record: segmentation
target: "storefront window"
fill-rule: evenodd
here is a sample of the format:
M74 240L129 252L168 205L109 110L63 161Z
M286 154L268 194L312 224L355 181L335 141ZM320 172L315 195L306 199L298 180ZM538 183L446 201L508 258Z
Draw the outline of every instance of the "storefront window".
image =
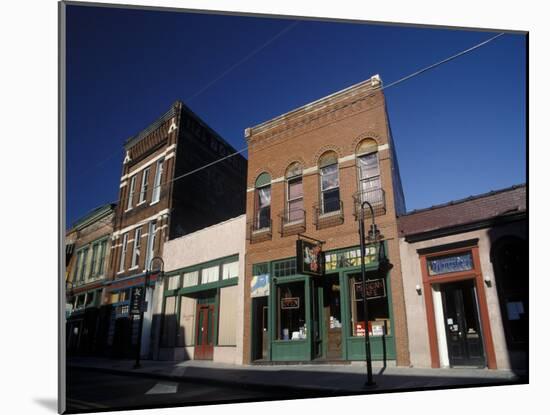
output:
M307 338L307 330L305 310L305 284L302 280L301 282L281 284L277 286L278 331L277 340L301 340Z
M384 280L375 275L367 275L368 320L369 335L374 336L391 335L391 330L387 292ZM349 286L351 313L351 330L352 336L364 337L365 333L365 321L363 309L362 280L360 273L350 276L349 282Z

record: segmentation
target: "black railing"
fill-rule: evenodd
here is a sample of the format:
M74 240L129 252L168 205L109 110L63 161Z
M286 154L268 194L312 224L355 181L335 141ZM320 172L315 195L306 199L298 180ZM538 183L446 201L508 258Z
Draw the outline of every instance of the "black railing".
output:
M354 214L357 219L361 214L361 207L362 203L366 201L370 203L372 207L375 216L381 215L386 213L386 208L385 193L383 189L376 189L367 191L357 192L353 195L354 203ZM371 210L367 208L363 210L364 218L371 217Z
M249 241L254 242L262 240L271 239L272 233L272 219L264 217L260 217L247 222L247 238Z
M279 231L282 236L293 235L305 231L306 227L306 211L303 209L286 209L278 215L280 219L280 231Z
M337 200L331 199L333 200L326 200L317 204L313 205L314 211L314 223L317 229L321 229L325 227L333 226L338 225L344 222L344 214L343 201Z

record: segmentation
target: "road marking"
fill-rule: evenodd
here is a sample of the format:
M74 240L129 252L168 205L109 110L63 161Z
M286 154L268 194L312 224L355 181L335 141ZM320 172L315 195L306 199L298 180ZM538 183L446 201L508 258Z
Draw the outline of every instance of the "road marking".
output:
M146 394L163 394L176 393L177 391L178 383L172 382L157 382L148 392L147 390Z

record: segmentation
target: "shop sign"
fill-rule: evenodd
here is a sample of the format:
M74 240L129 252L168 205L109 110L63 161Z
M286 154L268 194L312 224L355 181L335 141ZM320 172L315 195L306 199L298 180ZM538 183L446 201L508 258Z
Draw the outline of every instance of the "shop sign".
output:
M320 243L311 242L300 239L296 241L297 272L300 274L306 274L318 276L323 275L323 256Z
M376 279L372 280L366 280L366 295L369 300L373 299L386 297L386 292L385 283L384 279ZM362 301L363 297L362 282L356 282L355 287L356 301Z
M132 291L129 310L129 314L134 315L140 314L143 296L143 287L139 286L141 287L133 287Z
M364 337L365 335L365 322L357 322L356 325L356 336Z
M472 270L473 268L472 256L470 252L461 254L429 259L427 260L428 266L429 275L435 275Z
M360 248L356 248L345 251L333 253L325 253L325 272L332 271L343 268L358 267L361 265L361 258ZM377 246L372 245L365 248L365 265L368 265L377 261L377 254L378 250Z
M282 298L281 301L281 309L296 309L300 308L300 298L298 297L290 297L286 298Z
M256 297L260 297L269 296L269 274L261 274L253 277L251 281L251 292L250 296L253 298Z

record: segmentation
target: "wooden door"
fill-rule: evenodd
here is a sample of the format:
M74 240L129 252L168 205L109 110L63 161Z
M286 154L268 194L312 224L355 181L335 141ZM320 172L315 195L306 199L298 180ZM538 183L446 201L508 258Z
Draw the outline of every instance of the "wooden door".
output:
M485 366L485 359L478 310L475 288L472 280L458 283L444 284L444 291L443 300L444 306L449 358L451 366Z
M214 305L197 305L196 330L196 336L194 358L196 360L213 360L214 328Z

